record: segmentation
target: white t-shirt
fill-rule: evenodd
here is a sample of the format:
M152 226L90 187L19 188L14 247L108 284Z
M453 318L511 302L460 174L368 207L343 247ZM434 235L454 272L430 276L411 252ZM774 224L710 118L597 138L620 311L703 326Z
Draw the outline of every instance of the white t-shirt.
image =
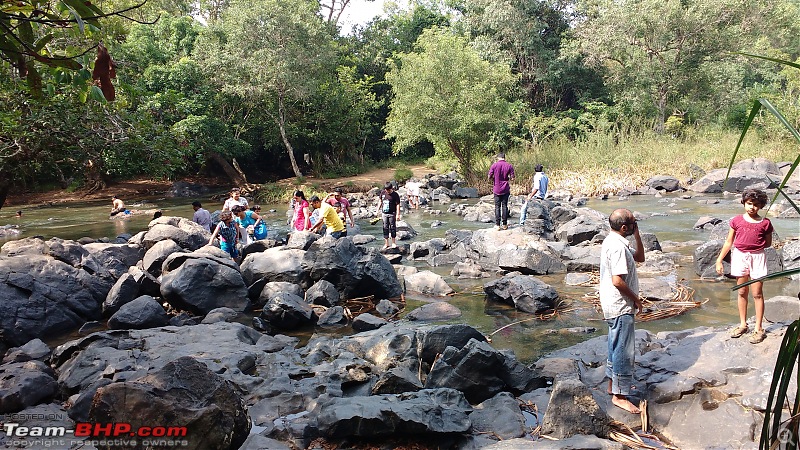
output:
M536 172L533 178L532 189L539 189L535 196L535 198L545 199L549 182L548 177L542 172Z
M635 314L635 306L633 301L622 295L612 282L612 275L621 276L631 290L638 295L639 291L638 279L634 257L628 240L615 232L611 231L604 240L601 247L600 266L600 276L599 291L602 310L605 319L611 319L624 314Z
M420 183L414 182L407 182L405 186L406 189L409 196L419 196L420 194Z
M238 205L247 208L248 206L248 202L246 198L240 196L238 201L230 197L225 201L223 207L223 211L227 210L231 211L233 207Z

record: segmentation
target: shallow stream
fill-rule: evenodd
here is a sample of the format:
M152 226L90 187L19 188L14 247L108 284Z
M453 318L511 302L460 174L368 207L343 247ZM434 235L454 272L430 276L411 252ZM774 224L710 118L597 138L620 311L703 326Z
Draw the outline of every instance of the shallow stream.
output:
M694 274L692 262L693 246L667 247L668 242L706 241L710 232L692 229L698 218L707 215L725 220L744 211L736 196L697 196L684 200L678 195L669 195L662 198L650 196L632 196L626 199L590 200L586 205L607 215L616 208L624 207L650 217L640 221L640 230L656 234L665 252L674 251L684 255L677 272L677 280L695 290L694 300L708 300L703 306L672 318L643 323L636 326L652 331L679 330L702 326L726 326L737 322L736 295L731 289L733 282L702 281ZM546 353L607 332L599 313L580 299L584 294L592 291L592 287L573 287L563 284L564 274L539 277L555 288L561 297L571 302L570 310L548 321L530 320L509 327L492 335L492 343L496 348L513 350L522 361L531 362ZM17 207L0 210L0 225L10 224L19 226L21 232L16 238L40 235L47 239L54 236L66 239L113 237L123 233L134 234L146 228L153 214L134 215L126 219L109 220L110 201L24 208L23 218L14 218ZM458 294L448 300L462 310L464 316L451 322L467 322L487 335L516 321L531 319L531 315L515 311L512 307L486 302L481 287L489 280L459 280L450 276L451 266L431 268L424 262L404 261L423 270L431 270L443 276ZM415 240L420 241L443 236L447 229L480 229L491 225L464 221L461 217L446 212L447 206L436 203L433 207L445 211L439 216L416 211L402 216L419 234ZM159 209L167 216L192 217L191 199L153 199L128 199L127 208L145 210ZM286 205L261 205L271 236L284 236L288 230L286 223ZM800 283L785 279L766 282L764 288L765 298L780 295L798 296ZM800 236L800 225L796 219L773 219L774 228L782 239ZM362 233L374 235L379 238L370 245L382 245L380 224L373 225L361 220ZM573 327L595 327L594 333L572 333L558 331ZM431 299L408 297L407 312ZM211 211L222 207L215 202L201 199L205 207ZM294 334L304 339L316 330L305 330ZM350 333L348 328L324 332L334 334ZM440 228L430 228L434 220L445 222ZM704 204L702 200L719 200L719 204Z

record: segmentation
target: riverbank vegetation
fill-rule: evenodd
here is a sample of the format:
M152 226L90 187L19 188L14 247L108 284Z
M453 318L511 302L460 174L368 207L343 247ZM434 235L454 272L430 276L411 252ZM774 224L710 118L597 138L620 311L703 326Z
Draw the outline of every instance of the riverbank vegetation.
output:
M189 175L226 176L232 184L264 183L287 177L350 175L374 166L391 165L395 155L458 170L479 184L492 155L504 149L518 168L517 191L524 192L534 164L543 163L554 185L586 193L608 192L665 172L687 180L701 170L724 167L754 98L767 98L795 121L800 115L800 76L779 64L762 64L732 52L748 52L797 62L800 50L800 16L797 3L789 0L723 1L623 1L413 0L407 8L390 7L386 15L345 32L339 20L349 3L332 0L237 0L222 2L103 0L24 0L0 4L0 206L8 192L48 186L81 190L101 189L117 180L145 176L170 180ZM774 118L759 114L739 155L794 160Z

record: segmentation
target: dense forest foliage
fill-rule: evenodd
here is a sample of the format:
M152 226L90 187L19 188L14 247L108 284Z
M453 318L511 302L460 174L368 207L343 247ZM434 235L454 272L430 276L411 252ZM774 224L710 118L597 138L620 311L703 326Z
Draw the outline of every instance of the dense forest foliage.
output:
M260 182L311 173L324 176L349 174L398 154L452 160L469 176L477 160L500 149L523 152L555 142L578 143L597 133L618 137L644 131L677 139L703 128L738 130L747 117L751 101L766 96L790 117L799 118L800 79L797 72L737 55L743 51L797 62L800 50L800 10L793 0L416 0L343 36L339 19L349 0L20 0L0 5L0 198L10 190L37 187L99 189L111 180L140 176L171 178L202 173ZM767 134L775 125L762 119L757 125Z

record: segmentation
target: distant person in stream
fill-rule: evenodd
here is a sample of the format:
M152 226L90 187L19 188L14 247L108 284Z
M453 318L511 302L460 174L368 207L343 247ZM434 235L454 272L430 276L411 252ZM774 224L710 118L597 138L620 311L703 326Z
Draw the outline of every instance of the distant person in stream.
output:
M408 181L405 186L409 203L409 209L418 209L420 200L420 192L421 184L418 182Z
M18 210L16 213L15 218L20 219L23 217L23 212L22 210Z
M239 225L234 221L232 211L222 211L220 214L220 220L213 232L208 245L213 245L214 239L219 237L220 248L229 254L234 260L238 261L239 253L237 247L240 237Z
M194 212L192 220L206 229L206 230L211 231L212 220L210 212L202 207L202 204L198 201L194 201L192 205Z
M629 400L633 385L633 380L635 357L635 336L634 315L642 311L642 303L639 297L639 286L636 262L644 262L645 254L636 219L631 211L624 209L616 209L609 217L611 232L603 241L601 248L599 293L603 314L609 328L608 337L608 355L604 374L609 378L608 393L612 395L612 404L634 414L640 414L640 409ZM632 249L627 237L634 236L636 249Z
M730 275L735 277L738 285L750 280L766 276L768 272L766 255L764 250L772 245L772 237L774 229L769 219L760 216L758 211L767 205L768 197L764 191L757 189L746 189L742 195L741 202L744 206L745 213L731 219L729 233L716 261L716 270L719 275L724 275L723 260L730 250ZM766 333L762 326L765 306L763 295L763 281L759 281L747 286L739 288L737 303L740 323L731 333L731 337L737 338L747 333L749 329L747 324L748 294L751 288L755 312L755 328L748 341L754 344L762 342L766 337Z
M298 231L303 231L311 229L312 225L310 219L311 215L309 202L306 199L304 192L300 190L295 190L293 197L293 201L292 205L294 212L292 216L291 228Z
M505 161L505 152L500 152L497 156L497 160L490 168L488 174L488 179L493 183L493 189L495 208L495 221L497 230L508 229L507 221L509 212L508 209L508 201L510 194L510 181L514 179L515 175L514 169L512 165Z
M338 204L339 202L343 216L342 218L345 223L349 218L350 228L355 227L353 216L351 210L351 205L349 201L343 195L342 189L338 188L328 195L326 202L335 207L337 202Z
M391 247L396 249L397 223L401 218L400 207L401 200L398 193L395 191L394 186L391 182L386 182L384 189L380 194L378 198L383 222L383 235L385 243L383 249L387 249L390 247L389 240L391 236Z
M315 210L319 209L319 218L315 224L311 227L310 231L315 232L324 225L325 225L328 231L333 238L338 239L347 235L347 230L343 222L339 217L334 207L327 203L322 201L319 197L315 195L310 200L311 204Z
M535 167L535 174L532 181L532 187L531 191L522 207L520 215L519 224L523 225L527 217L527 210L529 202L535 199L541 200L545 199L547 192L549 183L549 179L545 173L541 164L537 164Z
M124 214L130 214L130 211L126 209L124 202L115 195L111 197L112 201L112 208L110 212L110 217L116 216L116 215L121 213Z
M224 202L222 210L225 211L232 211L233 207L238 205L244 207L246 210L249 205L246 198L240 196L240 188L233 188L230 192L230 197Z

